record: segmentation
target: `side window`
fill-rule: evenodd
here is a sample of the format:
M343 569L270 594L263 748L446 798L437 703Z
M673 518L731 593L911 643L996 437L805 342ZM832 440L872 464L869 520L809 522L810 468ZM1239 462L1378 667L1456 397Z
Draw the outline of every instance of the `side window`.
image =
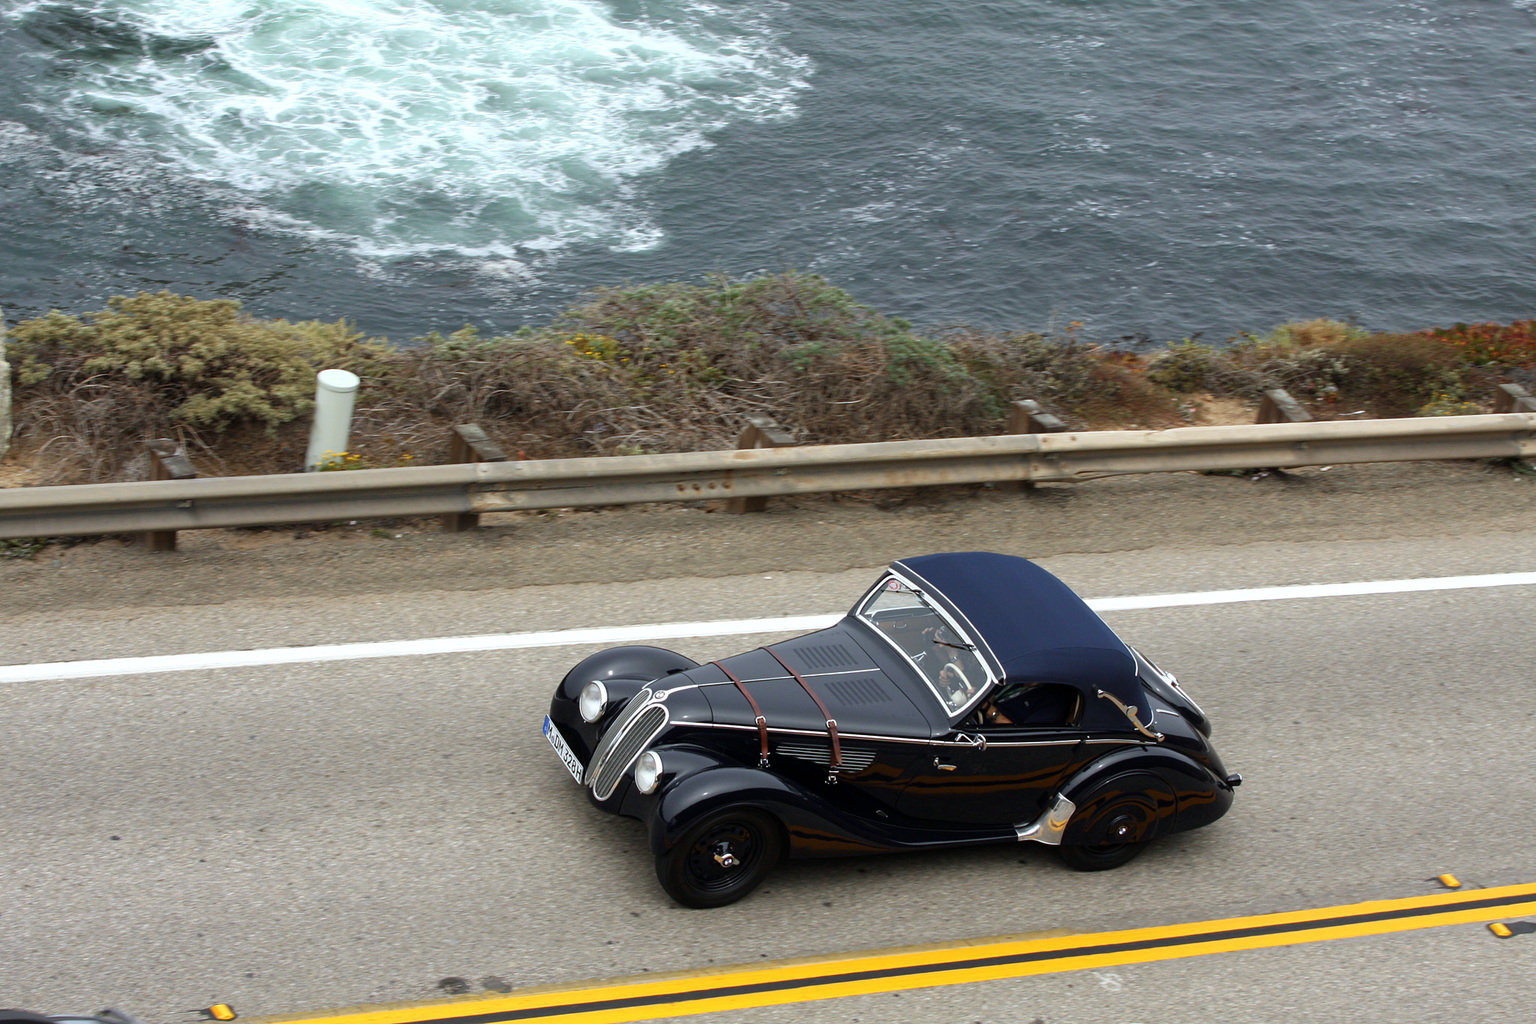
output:
M1080 719L1083 701L1082 694L1077 688L1063 684L1042 683L1038 684L1015 684L1004 688L981 706L981 727L986 728L1044 728L1072 726Z

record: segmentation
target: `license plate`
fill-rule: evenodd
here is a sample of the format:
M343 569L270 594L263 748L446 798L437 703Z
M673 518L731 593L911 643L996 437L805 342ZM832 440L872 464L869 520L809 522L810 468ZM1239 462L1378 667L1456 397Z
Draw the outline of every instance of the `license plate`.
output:
M582 783L584 767L547 714L543 723L543 733L561 761L578 784Z

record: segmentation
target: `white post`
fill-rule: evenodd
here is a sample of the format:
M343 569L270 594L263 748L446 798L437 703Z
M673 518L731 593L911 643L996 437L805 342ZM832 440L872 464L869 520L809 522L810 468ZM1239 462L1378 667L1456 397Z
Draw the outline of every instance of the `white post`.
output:
M327 369L318 373L314 417L305 463L305 472L315 472L324 464L337 458L347 451L354 405L360 380L356 374L342 369Z
M11 413L11 378L10 367L5 355L6 345L6 334L3 311L0 311L0 459L4 458L8 451L13 425Z

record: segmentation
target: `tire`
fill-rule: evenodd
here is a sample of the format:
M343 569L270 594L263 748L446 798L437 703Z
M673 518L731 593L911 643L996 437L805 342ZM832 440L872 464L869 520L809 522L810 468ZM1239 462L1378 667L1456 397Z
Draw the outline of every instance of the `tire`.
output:
M1102 871L1119 867L1134 859L1143 849L1144 843L1120 843L1095 846L1063 845L1058 847L1058 854L1067 866L1078 871Z
M657 877L665 891L681 905L697 909L723 906L739 900L759 885L781 856L784 844L781 824L771 815L751 808L741 807L729 809L710 816L689 830L671 850L656 859ZM737 862L728 866L720 862L727 856Z

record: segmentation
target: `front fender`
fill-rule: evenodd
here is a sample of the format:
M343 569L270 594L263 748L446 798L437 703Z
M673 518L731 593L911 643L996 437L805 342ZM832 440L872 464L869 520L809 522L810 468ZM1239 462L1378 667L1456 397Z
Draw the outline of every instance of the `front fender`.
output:
M665 783L645 818L653 854L663 856L696 824L716 811L735 806L748 806L771 813L783 825L789 856L825 856L880 852L891 848L876 836L855 834L865 832L817 793L769 771L717 760L711 765L708 751L679 749L659 751L665 765L670 757L684 756L691 770Z
M549 713L583 764L588 763L603 734L625 705L642 689L659 678L697 666L695 662L675 652L647 646L625 646L601 651L581 661L565 675L552 698ZM580 716L577 702L583 688L593 680L602 682L608 691L609 700L605 714L594 723L587 723Z
M558 695L570 701L576 700L588 682L595 680L608 684L609 680L640 680L643 684L663 677L669 674L698 667L698 663L673 651L649 646L632 645L613 648L598 652L581 661L567 673L560 684ZM638 685L624 696L631 696L639 689Z

